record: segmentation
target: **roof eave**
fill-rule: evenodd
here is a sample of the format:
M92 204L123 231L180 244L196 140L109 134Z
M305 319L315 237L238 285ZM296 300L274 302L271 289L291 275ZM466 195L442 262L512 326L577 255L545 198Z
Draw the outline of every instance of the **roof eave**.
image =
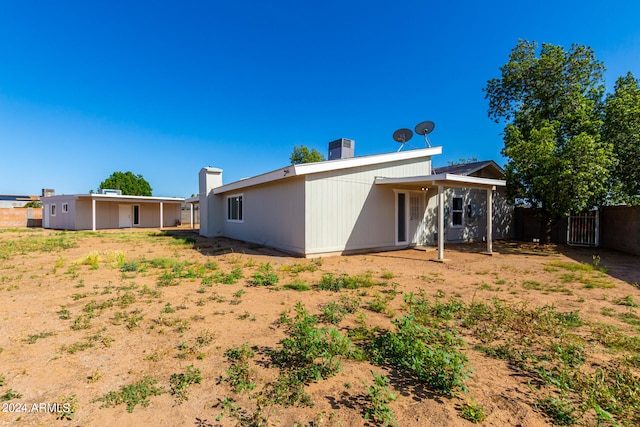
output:
M261 184L316 173L380 164L394 161L409 160L417 158L428 157L442 153L442 146L420 149L358 157L303 164L292 165L281 168L274 171L231 183L218 187L213 190L214 194L226 193Z

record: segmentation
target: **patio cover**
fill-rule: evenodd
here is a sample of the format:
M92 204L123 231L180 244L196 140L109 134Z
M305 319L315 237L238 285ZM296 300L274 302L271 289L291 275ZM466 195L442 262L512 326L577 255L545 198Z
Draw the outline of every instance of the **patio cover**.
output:
M487 200L487 245L486 254L492 254L492 192L497 187L507 185L505 180L494 179L446 173L438 174L409 177L400 177L394 178L376 177L375 182L376 185L391 185L397 187L403 187L438 188L438 256L437 261L444 261L444 188L473 188L486 190Z
M84 198L90 198L91 202L92 227L92 231L96 231L96 202L99 201L124 202L131 203L147 203L158 204L159 208L160 222L160 229L163 228L163 203L177 204L175 203L181 204L185 201L183 198L158 197L146 196L115 195L107 194L90 194L88 195L79 195L77 199Z

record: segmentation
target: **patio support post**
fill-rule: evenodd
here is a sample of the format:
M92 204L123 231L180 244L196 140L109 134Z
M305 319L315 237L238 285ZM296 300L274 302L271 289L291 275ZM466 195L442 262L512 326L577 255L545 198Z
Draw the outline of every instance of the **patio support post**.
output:
M444 258L444 185L438 185L438 260L443 262Z
M192 231L194 228L194 212L193 203L190 203L190 224Z
M96 199L92 197L92 231L96 232Z
M163 227L163 202L160 202L159 206L160 208L160 229L164 228Z
M492 217L492 194L493 188L489 187L486 191L487 215L487 226L486 224L487 229L486 233L487 239L487 253L492 255L492 222L493 224Z

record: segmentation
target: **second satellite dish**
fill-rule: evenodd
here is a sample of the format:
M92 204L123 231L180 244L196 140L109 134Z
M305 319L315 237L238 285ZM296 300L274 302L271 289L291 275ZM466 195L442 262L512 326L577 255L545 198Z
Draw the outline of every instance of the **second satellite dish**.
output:
M411 139L413 135L413 133L410 129L403 128L396 130L393 134L393 139L397 142L401 143L401 145L397 151L399 151L404 147L405 143Z
M427 144L430 149L431 145L427 135L433 131L435 127L435 123L432 121L425 121L420 123L415 126L415 132L424 136L426 146Z

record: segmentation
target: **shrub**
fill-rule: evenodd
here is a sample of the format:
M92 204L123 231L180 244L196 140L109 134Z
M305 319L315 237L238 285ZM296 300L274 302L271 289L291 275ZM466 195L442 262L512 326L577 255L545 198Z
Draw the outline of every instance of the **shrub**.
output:
M470 371L466 364L468 359L455 345L461 345L461 340L447 332L435 332L417 323L413 315L409 315L393 321L397 331L383 334L375 339L373 345L373 354L375 363L389 363L406 374L422 382L433 391L444 395L453 396L458 390L466 391L465 381Z
M303 305L298 302L295 307L296 313L293 319L286 319L289 336L280 341L282 348L271 352L272 361L278 366L290 370L292 375L302 382L314 381L331 376L338 372L341 367L338 357L351 355L354 347L350 340L335 329L318 327L318 321L315 316L311 316Z

